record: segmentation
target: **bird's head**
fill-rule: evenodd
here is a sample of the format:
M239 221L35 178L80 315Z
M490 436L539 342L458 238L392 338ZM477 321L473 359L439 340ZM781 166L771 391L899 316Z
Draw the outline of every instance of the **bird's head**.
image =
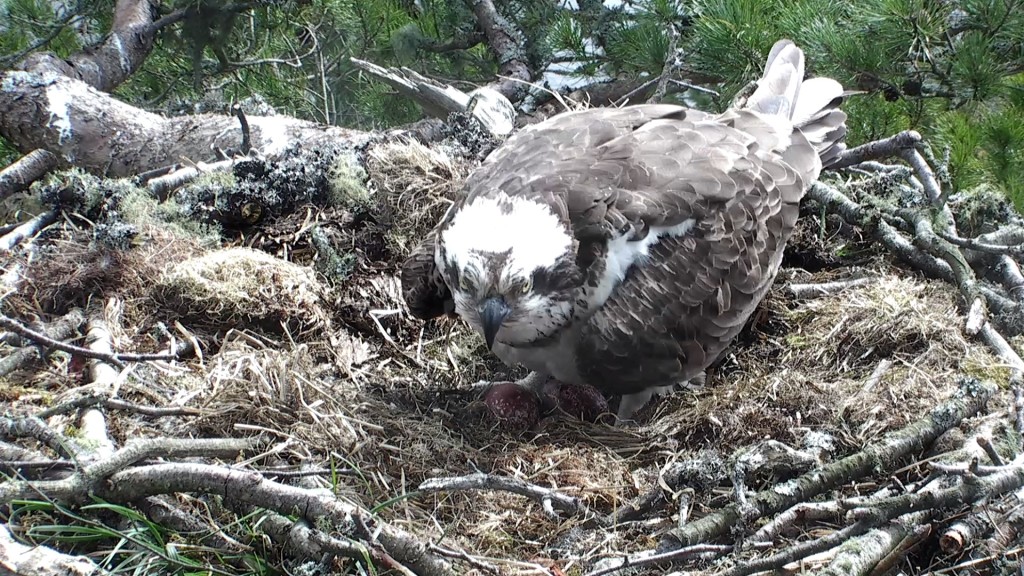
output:
M572 317L574 292L582 281L576 264L573 236L562 220L547 204L533 200L499 194L495 197L478 197L458 210L441 234L435 259L444 272L459 315L483 335L489 349L498 341L511 346L524 345L551 336Z

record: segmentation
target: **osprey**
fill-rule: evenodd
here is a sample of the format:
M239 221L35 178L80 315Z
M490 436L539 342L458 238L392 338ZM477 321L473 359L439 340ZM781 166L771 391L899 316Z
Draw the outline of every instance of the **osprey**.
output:
M694 379L723 354L772 285L797 218L801 198L823 169L843 152L846 115L838 108L845 94L840 83L828 78L804 79L804 54L791 41L781 40L771 48L764 73L749 98L718 115L674 105L648 104L567 112L516 132L467 178L464 194L406 259L401 274L404 297L413 315L426 320L454 311L483 336L488 347L507 365L525 365L532 373L519 383L539 393L548 380L592 386L607 394L622 395L617 417L625 421L657 391Z

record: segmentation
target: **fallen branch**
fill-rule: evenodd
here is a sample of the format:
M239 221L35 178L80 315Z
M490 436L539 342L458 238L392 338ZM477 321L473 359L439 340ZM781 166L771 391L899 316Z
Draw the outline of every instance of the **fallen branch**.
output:
M24 156L0 172L0 202L14 194L26 189L34 182L39 179L57 166L57 157L52 153L46 150L38 149Z
M42 345L81 356L104 361L114 365L120 368L124 368L124 362L170 361L179 359L176 354L160 353L112 353L97 351L64 343L49 337L45 334L29 328L8 317L0 315L0 326L17 333Z
M0 238L0 250L10 251L16 246L24 240L38 233L57 220L57 215L55 211L48 210L34 217Z
M112 501L130 501L153 495L180 492L193 492L217 495L230 505L246 508L255 506L288 515L297 514L314 526L326 521L351 538L358 538L367 543L379 543L389 555L416 573L425 576L455 576L447 561L431 553L427 545L405 531L380 521L368 511L323 492L288 486L267 480L255 472L204 464L172 463L137 467L114 474L95 488L99 497ZM358 556L355 560L362 562L366 557Z

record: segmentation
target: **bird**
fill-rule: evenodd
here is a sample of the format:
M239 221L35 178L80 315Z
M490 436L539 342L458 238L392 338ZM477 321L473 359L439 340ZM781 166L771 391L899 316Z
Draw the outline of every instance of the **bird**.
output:
M616 418L626 422L655 395L700 377L723 355L772 286L799 215L799 202L824 168L837 161L845 149L846 115L840 106L849 93L832 77L805 78L805 54L793 41L782 38L771 47L761 76L721 114L674 104L650 103L567 111L516 131L469 174L457 199L401 264L402 295L411 315L424 320L455 314L481 335L489 350L507 365L525 367L530 374L516 382L539 395L550 382L593 387L608 396L621 396Z

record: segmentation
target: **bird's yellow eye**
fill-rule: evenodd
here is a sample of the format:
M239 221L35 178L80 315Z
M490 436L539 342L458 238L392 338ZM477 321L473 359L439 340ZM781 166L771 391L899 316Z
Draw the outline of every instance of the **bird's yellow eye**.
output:
M525 294L529 292L532 288L532 278L527 280L523 283L522 288L522 293Z
M472 281L470 279L467 275L462 275L459 282L460 289L467 292L472 291L473 285Z

